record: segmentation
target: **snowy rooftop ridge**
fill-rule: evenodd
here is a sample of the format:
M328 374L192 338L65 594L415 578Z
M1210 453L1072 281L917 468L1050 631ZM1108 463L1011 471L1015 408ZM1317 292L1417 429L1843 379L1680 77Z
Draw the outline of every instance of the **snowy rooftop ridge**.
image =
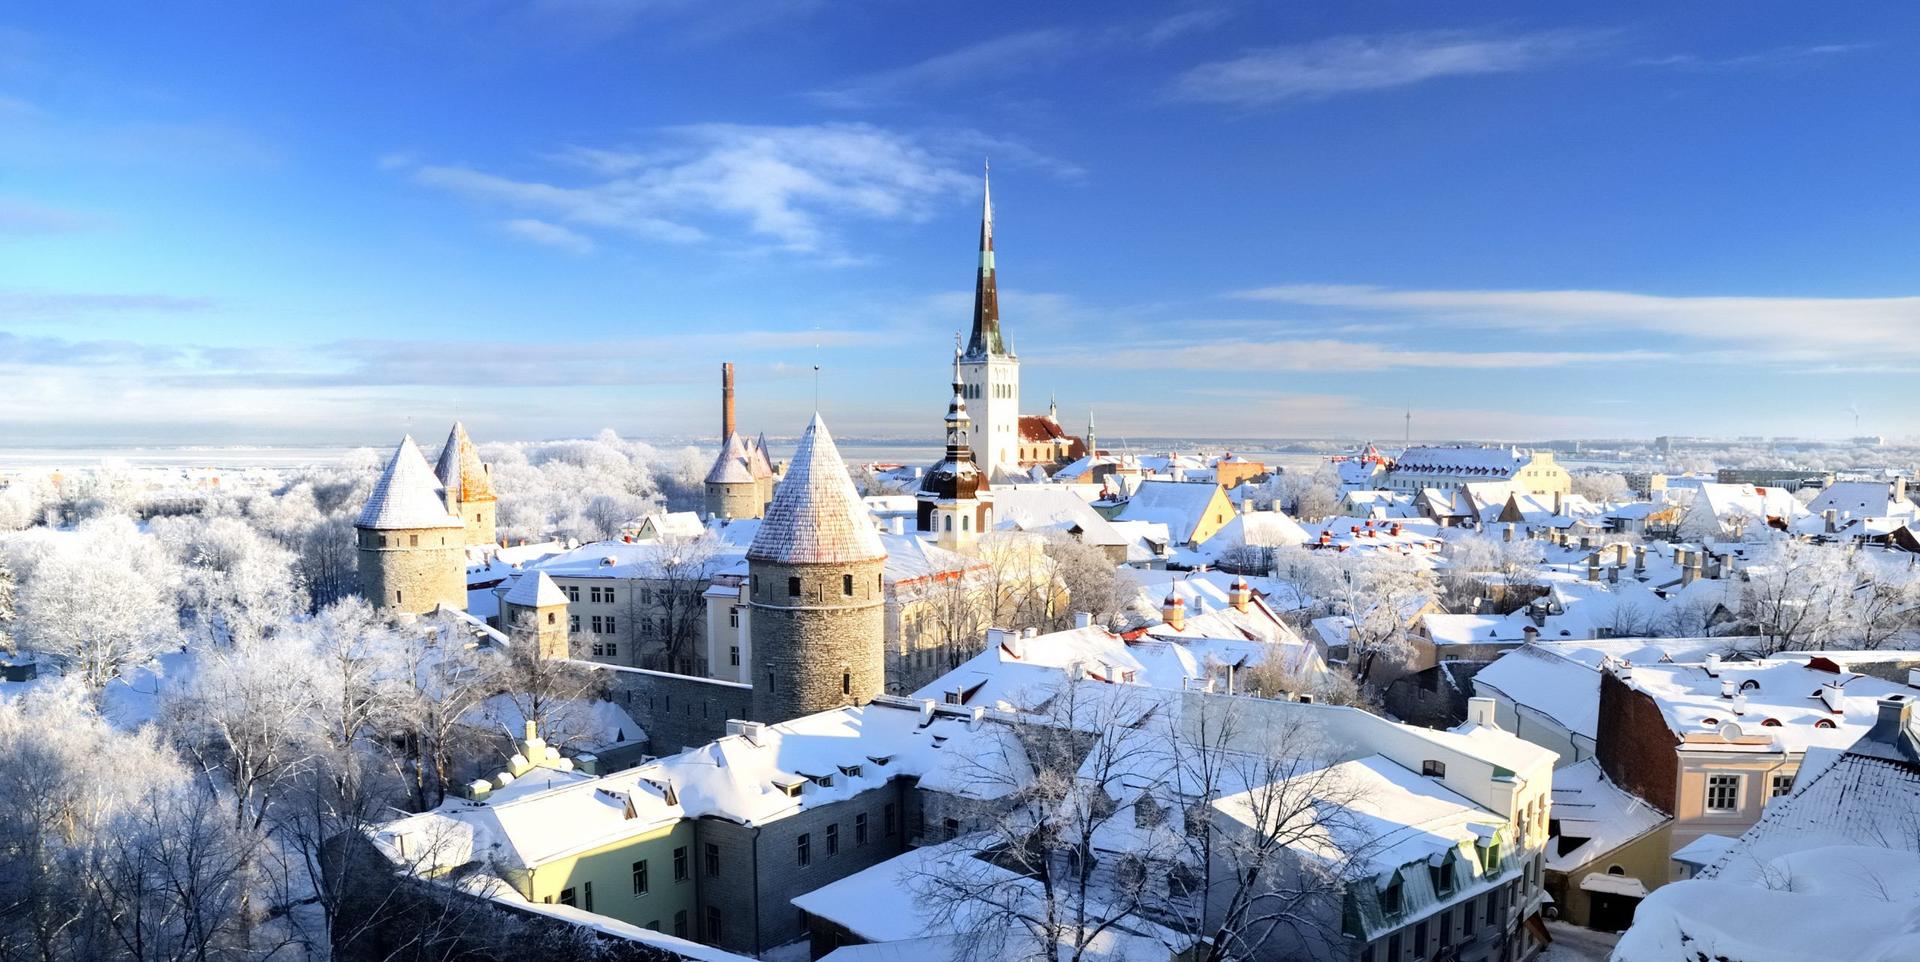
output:
M783 480L777 486L772 500L748 550L747 559L785 564L823 564L878 560L887 556L870 513L859 495L823 419L816 413L801 439Z
M414 440L409 435L403 438L371 492L355 524L357 528L379 530L440 528L463 528L465 523L449 513L439 491L440 483Z

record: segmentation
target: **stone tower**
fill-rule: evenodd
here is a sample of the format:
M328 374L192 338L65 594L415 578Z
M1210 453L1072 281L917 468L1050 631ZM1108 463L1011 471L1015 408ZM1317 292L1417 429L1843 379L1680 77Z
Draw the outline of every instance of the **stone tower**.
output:
M482 462L472 441L461 423L456 421L441 452L435 470L435 475L443 489L447 510L463 521L466 545L492 545L496 543L496 498L491 482L490 466Z
M772 470L759 445L738 434L734 413L734 380L732 363L723 365L722 448L704 481L706 513L711 517L727 520L762 518L772 491Z
M978 465L990 477L999 472L1013 473L1019 471L1019 361L1000 326L993 241L992 207L989 182L984 193L974 311L971 332L962 360L963 397L973 404L979 421L974 437Z
M752 702L755 719L772 723L841 706L863 704L884 692L884 603L883 568L887 552L824 423L816 414L805 432L748 551L751 648L753 652Z
M570 658L570 627L567 596L544 570L519 575L501 599L501 628L516 639L523 633L536 639L541 658Z
M463 611L466 606L466 523L449 512L434 473L410 435L401 441L355 522L361 594L376 607L405 613L424 614L443 604Z
M932 467L924 477L917 501L917 529L932 534L940 547L961 552L971 547L990 522L990 484L976 465L970 445L970 419L965 405L960 353L956 348L952 398L945 420L946 449L942 461Z

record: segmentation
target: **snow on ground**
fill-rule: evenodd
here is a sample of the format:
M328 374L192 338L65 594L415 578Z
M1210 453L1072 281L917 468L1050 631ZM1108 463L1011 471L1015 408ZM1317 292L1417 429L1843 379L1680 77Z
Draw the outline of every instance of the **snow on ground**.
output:
M1620 937L1618 933L1606 933L1565 922L1547 921L1547 927L1554 942L1537 957L1536 962L1606 962Z

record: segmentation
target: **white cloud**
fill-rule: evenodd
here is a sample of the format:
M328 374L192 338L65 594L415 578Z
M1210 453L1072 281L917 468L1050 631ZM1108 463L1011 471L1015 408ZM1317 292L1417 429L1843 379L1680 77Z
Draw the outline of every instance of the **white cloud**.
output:
M944 88L967 84L979 84L988 78L1001 77L1056 63L1070 55L1079 38L1074 32L1056 27L1001 36L975 43L898 68L868 74L833 87L811 92L808 96L822 105L847 109L867 107L893 100L910 91L923 88Z
M1920 297L1844 298L1729 296L1667 296L1615 291L1575 290L1397 290L1365 286L1287 285L1242 292L1242 297L1298 305L1390 312L1461 325L1548 334L1553 345L1669 347L1666 343L1625 335L1656 335L1692 339L1721 346L1730 352L1722 359L1772 361L1920 359Z
M1364 372L1417 368L1462 369L1532 369L1594 363L1665 359L1664 353L1640 350L1614 351L1499 350L1481 352L1398 348L1374 343L1325 339L1251 340L1232 339L1188 340L1176 343L1140 344L1103 354L1100 361L1106 366L1127 369L1169 369L1203 371L1331 373Z
M1406 86L1441 77L1519 72L1568 57L1594 46L1606 35L1591 32L1554 30L1510 35L1457 31L1430 31L1334 37L1304 43L1253 50L1237 58L1198 65L1175 79L1170 92L1175 99L1258 107L1287 100Z
M534 243L582 255L593 252L595 246L590 238L568 228L533 218L518 218L502 222L502 228L511 234Z
M411 176L418 182L537 216L544 222L574 230L619 231L658 241L690 244L742 227L757 243L792 252L844 257L830 222L845 219L884 221L922 219L949 198L977 186L976 175L960 169L940 135L907 134L870 125L851 123L789 126L703 124L663 130L658 143L641 148L571 148L552 157L584 178L574 184L510 178L465 167L429 165L415 168Z

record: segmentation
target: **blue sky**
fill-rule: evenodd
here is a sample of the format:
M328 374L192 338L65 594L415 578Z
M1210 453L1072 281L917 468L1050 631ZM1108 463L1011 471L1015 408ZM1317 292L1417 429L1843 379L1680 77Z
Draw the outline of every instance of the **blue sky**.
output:
M1920 12L1905 4L944 4L786 0L557 0L360 4L39 4L0 11L0 378L0 438L13 442L381 442L408 428L435 438L459 415L483 438L712 434L718 363L739 364L743 421L776 436L802 427L821 363L820 404L840 435L928 437L938 433L952 332L968 323L981 161L992 157L1003 318L1023 359L1027 408L1041 411L1051 391L1074 426L1096 407L1103 436L1398 436L1409 403L1417 436L1527 438L1695 433L1840 436L1920 434L1910 383L1920 368L1919 202L1913 158L1920 155Z

